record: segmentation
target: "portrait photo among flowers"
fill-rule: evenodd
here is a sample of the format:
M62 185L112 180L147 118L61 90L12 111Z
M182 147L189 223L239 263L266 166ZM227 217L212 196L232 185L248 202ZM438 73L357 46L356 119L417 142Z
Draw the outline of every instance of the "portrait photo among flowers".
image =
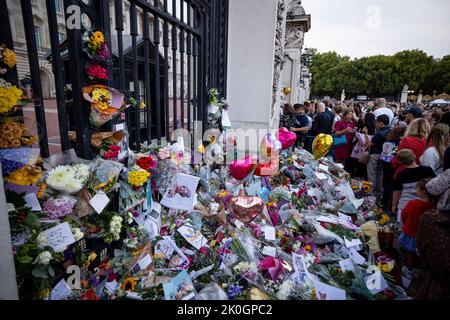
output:
M177 210L185 210L189 211L193 210L195 202L195 196L198 185L200 178L180 173L176 175L175 181L172 184L167 190L161 202L161 204L167 207Z

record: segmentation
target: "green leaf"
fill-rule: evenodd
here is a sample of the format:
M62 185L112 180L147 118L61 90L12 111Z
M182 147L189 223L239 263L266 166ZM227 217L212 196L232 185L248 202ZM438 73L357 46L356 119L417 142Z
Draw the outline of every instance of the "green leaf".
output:
M17 257L17 261L23 264L31 264L33 262L33 258L29 256L19 256L21 257Z

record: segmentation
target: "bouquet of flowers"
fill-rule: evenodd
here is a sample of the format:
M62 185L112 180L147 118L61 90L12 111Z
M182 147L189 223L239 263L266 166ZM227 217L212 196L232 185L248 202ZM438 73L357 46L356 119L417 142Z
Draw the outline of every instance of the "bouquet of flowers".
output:
M71 197L65 196L55 198L51 198L47 200L43 207L43 211L46 212L51 219L58 219L64 217L73 213L74 209L77 199Z
M91 103L91 107L90 122L94 127L99 127L109 121L118 114L121 109L126 107L125 104L125 95L121 93L115 89L100 85L94 85L83 88L83 96L85 100Z
M134 166L128 173L128 183L136 189L140 188L147 182L149 177L150 177L150 173L145 170L142 169L138 166Z
M107 69L106 69L99 64L95 63L93 64L89 64L86 68L86 72L87 74L89 79L92 80L98 79L99 80L107 80L108 78L108 73Z
M66 193L70 194L74 194L80 192L89 177L90 173L90 169L88 165L84 164L75 164L73 165L58 166L47 173L46 184L55 190Z
M143 156L140 156L136 161L137 166L138 166L142 169L147 171L155 169L157 167L158 163L157 159L152 155L147 155Z
M82 39L82 46L83 50L89 57L91 59L101 62L107 61L111 57L110 52L106 43L104 35L101 31L91 32L93 31L88 31L83 34Z
M4 114L9 113L15 110L16 106L22 101L23 93L20 89L3 79L0 79L0 114Z
M16 65L17 59L15 54L14 51L8 48L3 44L4 45L0 45L0 75L5 74L6 74L7 70L8 69L12 69Z
M25 124L20 123L15 121L8 120L1 125L0 126L0 148L17 148L23 146L29 146L33 144L37 141L37 137L30 135L28 129ZM1 91L0 94L0 114L2 109L1 102Z
M89 187L95 191L101 190L106 193L112 192L117 185L117 181L121 172L123 168L123 164L116 162L97 158L93 163L91 168L92 176L90 182Z

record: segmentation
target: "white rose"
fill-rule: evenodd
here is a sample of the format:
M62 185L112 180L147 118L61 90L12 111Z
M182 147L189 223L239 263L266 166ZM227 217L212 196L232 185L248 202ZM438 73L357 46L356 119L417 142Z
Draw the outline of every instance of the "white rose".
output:
M43 233L40 233L36 239L36 242L39 247L42 247L46 242L48 238L47 234Z
M51 253L48 251L44 251L39 254L33 263L34 264L39 264L48 265L53 258Z
M73 230L72 228L72 231L75 241L79 241L80 240L84 237L84 233L78 228L74 228Z

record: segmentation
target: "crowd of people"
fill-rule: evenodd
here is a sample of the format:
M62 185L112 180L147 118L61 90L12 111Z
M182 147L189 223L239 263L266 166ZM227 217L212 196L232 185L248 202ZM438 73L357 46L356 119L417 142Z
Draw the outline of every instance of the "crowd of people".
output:
M415 105L404 105L397 103L388 103L383 97L371 102L341 102L331 100L284 106L280 125L297 134L297 147L301 147L311 152L314 138L320 133L333 135L334 146L329 155L338 163L341 163L353 178L367 180L372 187L370 195L376 197L378 206L397 221L397 235L396 246L402 256L403 264L401 269L404 286L408 287L413 280L416 285L415 296L419 299L450 298L450 139L449 135L450 111L447 106Z

